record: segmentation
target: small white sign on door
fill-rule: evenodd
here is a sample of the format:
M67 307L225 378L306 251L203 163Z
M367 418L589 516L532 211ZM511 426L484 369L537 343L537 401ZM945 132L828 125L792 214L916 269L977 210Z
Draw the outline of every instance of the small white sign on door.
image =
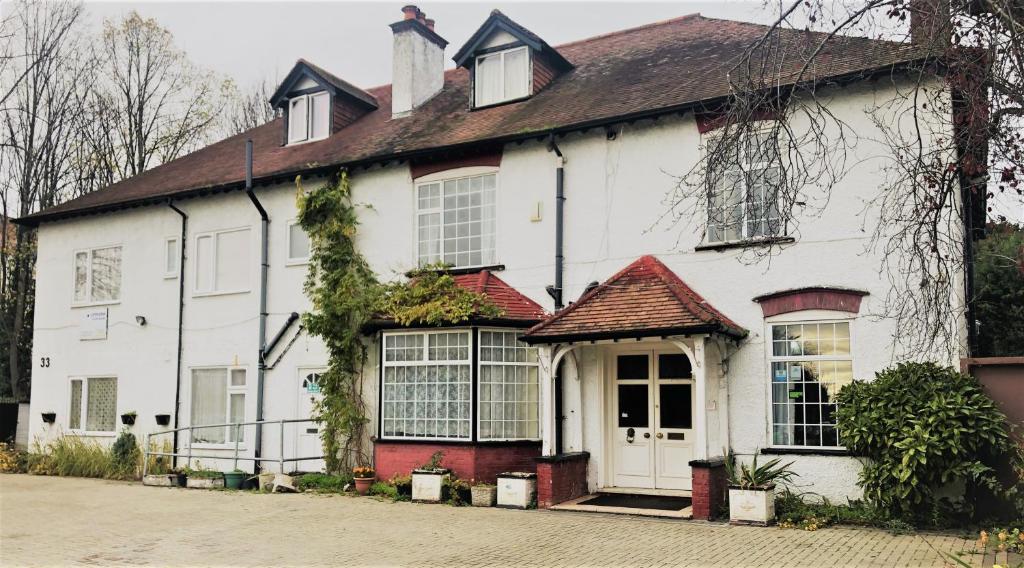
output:
M83 314L83 318L80 327L80 340L100 340L107 339L108 327L108 308L102 308L88 311Z

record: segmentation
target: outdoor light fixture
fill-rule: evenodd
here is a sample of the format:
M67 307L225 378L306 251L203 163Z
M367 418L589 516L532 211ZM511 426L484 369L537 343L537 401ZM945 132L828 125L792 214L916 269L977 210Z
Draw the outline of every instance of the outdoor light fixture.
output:
M135 315L135 320L139 326L145 326L147 322L146 317L141 315L137 315L136 317Z

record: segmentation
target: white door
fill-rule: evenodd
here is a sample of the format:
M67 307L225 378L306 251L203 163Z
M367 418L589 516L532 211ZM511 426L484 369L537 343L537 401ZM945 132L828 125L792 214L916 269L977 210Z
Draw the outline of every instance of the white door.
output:
M297 418L314 418L314 405L320 398L320 379L323 369L300 369L298 375L298 401ZM297 431L295 458L321 456L323 452L319 425L313 422L295 423ZM295 470L302 471L322 471L326 468L323 459L314 459L295 462Z
M690 490L692 486L692 476L689 461L693 459L692 421L694 409L692 377L688 358L683 353L621 352L613 357L611 382L613 450L613 486L620 487Z

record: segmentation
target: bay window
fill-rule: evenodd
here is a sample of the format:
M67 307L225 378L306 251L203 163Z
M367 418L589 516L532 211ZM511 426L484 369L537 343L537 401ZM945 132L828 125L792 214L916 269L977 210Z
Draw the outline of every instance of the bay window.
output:
M246 370L242 368L219 367L213 368L193 369L191 384L191 426L218 425L245 421L246 378ZM194 429L192 441L198 443L223 444L235 442L235 428L228 426ZM244 442L244 427L238 429L238 442Z
M771 324L770 382L772 395L772 444L777 447L843 447L836 427L836 396L839 390L853 380L852 361L850 343L850 324L846 321Z
M709 203L707 242L726 242L746 240L783 235L783 228L779 212L777 190L780 184L779 150L773 131L755 131L741 135L738 145L730 155L721 158L721 163L712 165L717 171L714 175L714 187Z
M113 377L90 377L86 378L75 378L70 381L68 424L69 430L82 433L94 433L111 434L116 431L117 409L117 379Z
M79 304L102 303L112 303L120 300L121 292L122 250L120 246L105 247L76 251L74 255L74 303Z
M539 439L538 359L536 349L517 341L517 331L480 331L479 400L479 439Z
M495 263L496 174L489 173L418 184L416 188L417 204L417 261L420 266L441 262L452 267L467 267L488 265Z
M475 95L475 106L480 107L522 98L530 95L530 68L528 48L524 46L479 56L476 58L474 83Z

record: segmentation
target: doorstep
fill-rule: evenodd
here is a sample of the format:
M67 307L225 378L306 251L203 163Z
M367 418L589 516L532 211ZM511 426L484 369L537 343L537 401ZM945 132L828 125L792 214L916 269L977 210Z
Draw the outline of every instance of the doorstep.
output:
M642 508L582 504L585 502L599 497L603 494L630 494L624 491L602 492L585 496L551 506L549 510L561 511L614 514L672 519L692 520L692 505L679 510L648 509ZM678 496L681 492L673 491L670 496ZM632 494L642 494L633 491ZM645 492L644 495L652 495ZM689 492L684 492L688 496Z

